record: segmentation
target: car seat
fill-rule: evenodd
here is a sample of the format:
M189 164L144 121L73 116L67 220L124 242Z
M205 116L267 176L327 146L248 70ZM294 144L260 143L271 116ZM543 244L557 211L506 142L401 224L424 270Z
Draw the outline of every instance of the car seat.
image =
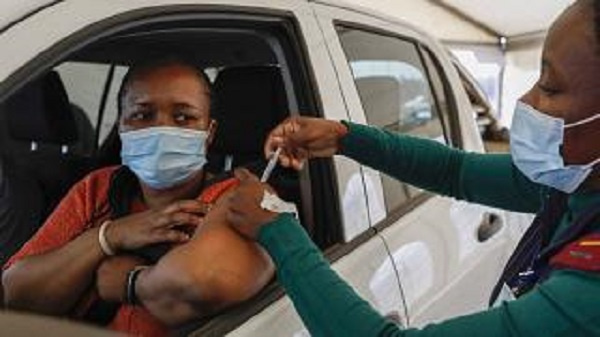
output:
M2 171L2 193L0 197L0 237L3 257L9 256L25 242L39 227L74 183L88 172L88 159L76 154L72 150L82 137L94 137L93 134L81 134L65 89L58 73L52 71L28 84L2 104L0 110L2 133L1 139Z
M274 66L250 66L227 68L218 73L214 86L214 93L215 105L213 117L218 123L214 141L209 150L209 171L221 172L259 160L263 158L263 145L267 135L278 123L288 116L288 106L285 94L283 82L279 68Z
M245 66L226 68L218 73L214 86L214 107L213 118L218 122L214 141L208 152L208 171L212 173L221 173L230 171L237 167L246 167L259 174L266 164L263 149L266 138L269 132L289 115L287 98L281 72L279 66ZM272 177L269 181L278 192L282 198L294 202L300 207L300 192L297 173L290 169L279 168L273 172Z

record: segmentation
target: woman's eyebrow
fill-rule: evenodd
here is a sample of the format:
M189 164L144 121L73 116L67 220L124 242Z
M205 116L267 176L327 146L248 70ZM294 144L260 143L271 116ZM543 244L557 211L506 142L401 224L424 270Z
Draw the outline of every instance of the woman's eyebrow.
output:
M134 107L135 106L142 107L148 107L152 106L152 103L144 101L135 101L137 102L133 102Z
M175 102L173 105L178 108L189 108L198 109L200 108L196 106L191 103L187 102Z

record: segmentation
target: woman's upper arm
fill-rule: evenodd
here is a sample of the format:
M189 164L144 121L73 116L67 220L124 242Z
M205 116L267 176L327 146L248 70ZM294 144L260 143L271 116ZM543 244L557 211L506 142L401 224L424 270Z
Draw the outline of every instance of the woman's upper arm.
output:
M250 298L266 285L274 274L273 264L269 256L257 243L246 240L229 227L222 211L217 204L206 217L204 226L198 229L190 241L174 248L164 256L140 279L138 286L142 302L154 315L169 325L178 325L190 320L210 314Z
M273 264L270 258L260 245L243 238L228 225L221 203L217 203L206 217L203 226L197 230L193 237L189 242L174 249L159 261L159 265L172 264L170 266L189 274L199 284L211 287L212 291L211 296L216 300L236 302L246 299L257 292L270 280L274 273Z

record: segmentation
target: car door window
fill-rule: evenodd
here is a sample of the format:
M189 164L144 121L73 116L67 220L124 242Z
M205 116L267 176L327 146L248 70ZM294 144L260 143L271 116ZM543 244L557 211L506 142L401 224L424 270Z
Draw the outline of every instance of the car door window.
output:
M53 69L60 75L75 115L79 117L79 121L80 140L85 139L84 151L86 155L91 156L95 148L96 131L98 127L98 113L100 109L104 83L111 65L99 63L79 62L74 61L72 62L64 62Z
M345 52L368 123L391 132L404 134L433 140L444 144L448 144L436 98L432 90L432 83L417 44L404 39L340 25L337 29L341 44ZM388 215L413 197L419 194L419 190L386 175L382 174L382 183L386 207Z
M116 98L120 84L127 70L127 66L116 66L114 70L111 70L111 64L104 63L73 61L67 61L54 68L60 75L72 105L76 109L85 115L90 124L95 131L92 140L92 149L88 149L90 155L95 146L100 145L105 139L115 123L117 116L117 107Z
M88 121L91 130L85 134L92 136L91 150L93 165L97 165L98 154L93 151L99 144L106 145L104 139L113 127L117 116L117 98L119 87L128 65L152 53L181 56L206 71L215 83L214 94L219 97L213 117L218 119L219 130L230 130L223 135L232 139L233 156L243 159L249 146L243 137L260 133L256 138L265 137L272 126L291 112L304 111L316 117L320 114L306 59L296 23L286 15L278 16L268 13L264 15L242 15L236 12L228 13L202 13L191 16L167 15L160 16L160 20L143 18L123 22L123 28L112 27L112 33L101 36L89 35L90 42L80 42L79 50L56 44L51 51L56 59L36 64L40 73L57 71L65 85L70 101L80 109ZM314 160L301 172L277 170L271 181L281 192L282 198L297 203L302 223L315 243L324 250L337 245L342 241L341 219L336 201L335 174L331 160ZM272 283L264 292L245 306L246 310L227 312L210 320L207 330L216 329L230 330L282 295ZM262 141L259 150L251 160L263 160ZM119 152L110 146L108 153L119 160ZM204 322L193 322L190 331L194 330ZM252 106L246 110L244 104ZM216 170L215 175L224 173ZM93 166L85 165L86 170Z

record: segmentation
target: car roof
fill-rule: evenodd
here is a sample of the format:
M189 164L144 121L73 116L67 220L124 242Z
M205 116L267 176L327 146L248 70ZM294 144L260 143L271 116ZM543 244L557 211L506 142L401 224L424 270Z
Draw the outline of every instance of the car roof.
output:
M42 9L53 4L62 1L52 0L29 0L25 1L21 0L2 0L0 3L0 32L6 29L16 22L23 18L33 14Z
M342 0L308 0L308 2L326 5L343 9L351 11L368 16L397 25L402 26L409 29L417 32L423 36L430 36L430 34L408 22L400 18L390 15L378 10L358 4L350 3L346 1Z
M28 16L33 15L39 11L58 3L73 1L75 0L29 0L25 1L21 0L2 0L0 3L0 32L6 30L15 23ZM317 3L334 7L341 8L374 17L392 23L401 25L411 29L416 30L423 34L418 28L398 18L370 8L340 0L292 0L299 2L308 2ZM198 3L205 3L211 1L199 0Z

